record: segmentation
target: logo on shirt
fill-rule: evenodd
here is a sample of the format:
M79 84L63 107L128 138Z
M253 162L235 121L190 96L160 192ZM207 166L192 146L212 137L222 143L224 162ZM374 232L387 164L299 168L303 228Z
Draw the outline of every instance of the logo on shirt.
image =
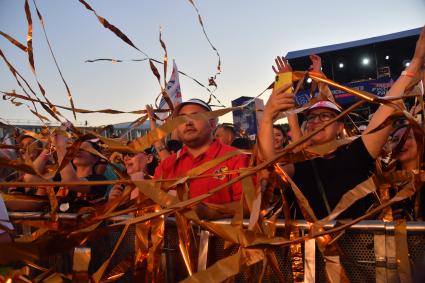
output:
M224 167L217 168L214 172L214 174L219 174L224 173L230 170L228 168L227 166L222 166ZM222 174L224 175L220 175L214 176L214 178L220 180L224 180L226 176L226 175Z

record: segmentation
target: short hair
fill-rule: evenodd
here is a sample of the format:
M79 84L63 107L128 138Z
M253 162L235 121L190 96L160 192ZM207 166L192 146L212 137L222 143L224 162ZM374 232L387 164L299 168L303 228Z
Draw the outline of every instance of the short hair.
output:
M216 132L219 128L223 128L224 130L229 131L233 134L237 136L239 131L237 130L235 125L231 123L223 123L219 125L218 125L215 130L214 132Z

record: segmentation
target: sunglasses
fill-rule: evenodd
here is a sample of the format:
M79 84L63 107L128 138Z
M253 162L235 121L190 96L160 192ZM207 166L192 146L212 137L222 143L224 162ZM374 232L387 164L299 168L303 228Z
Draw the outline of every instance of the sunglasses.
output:
M123 152L123 157L127 156L128 157L132 158L133 157L137 154L136 153L130 152L125 152L124 154Z
M147 154L143 152L135 152L137 153L131 152L125 152L124 154L123 152L123 157L127 156L131 158L137 155L137 154L141 154L140 153L145 155L146 156Z

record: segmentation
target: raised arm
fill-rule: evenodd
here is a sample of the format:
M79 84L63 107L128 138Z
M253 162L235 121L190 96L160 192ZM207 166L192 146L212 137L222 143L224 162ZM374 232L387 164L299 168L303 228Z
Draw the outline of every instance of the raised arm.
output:
M165 159L172 154L167 150L163 139L161 139L161 140L154 143L154 146L158 154L160 160L164 160ZM146 105L146 108L150 123L150 129L152 130L156 129L156 122L154 113L153 109L151 105Z
M312 64L309 69L309 71L319 73L326 77L326 76L322 71L322 66L321 57L317 55L313 54L312 53L309 57L310 61L311 59ZM318 82L318 86L319 92L322 95L327 99L332 102L336 104L335 98L334 97L329 87L326 83L320 82Z
M287 116L289 126L291 131L291 135L292 141L295 141L301 138L302 134L302 132L298 122L298 119L297 114L291 114ZM272 66L273 71L277 74L281 73L290 72L292 71L292 68L288 62L283 56L281 57L278 56L275 60L276 66Z
M375 113L370 121L366 130L362 136L363 141L370 155L374 158L378 156L383 146L386 142L391 131L391 125L373 134L366 134L369 132L380 124L396 110L391 106L381 105ZM385 97L399 96L403 94L406 88L411 81L414 74L415 74L424 66L425 50L425 29L424 27L417 42L415 52L410 64L407 68L405 74L401 75L387 93Z
M290 84L287 84L278 89L274 90L270 96L265 106L262 119L260 123L258 138L260 158L266 160L270 158L275 156L275 152L273 144L273 121L278 117L279 112L288 110L295 106L294 100L293 93L284 93L287 88L291 86Z
M46 165L49 160L50 156L50 151L48 148L44 148L37 158L35 159L33 163L33 167L38 174L43 174L45 170ZM40 182L45 181L45 179L38 177L38 176L26 173L23 177L23 181L28 183L33 182ZM43 195L45 194L45 190L41 189L38 189L36 194L39 195ZM27 187L26 190L28 189Z
M60 165L66 154L67 150L66 151L67 138L62 135L62 134L55 131L52 135L52 141L56 149L57 154L58 158L58 162ZM87 181L87 178L79 178L77 174L70 161L60 172L61 177L63 182L74 182ZM70 187L70 190L76 191L84 193L90 193L90 186L84 185L79 186L74 186Z

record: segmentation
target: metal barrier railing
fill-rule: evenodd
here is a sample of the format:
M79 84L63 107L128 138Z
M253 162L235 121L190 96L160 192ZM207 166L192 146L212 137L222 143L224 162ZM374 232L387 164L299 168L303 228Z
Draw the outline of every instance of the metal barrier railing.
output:
M368 230L366 231L382 230L391 231L395 229L396 222L387 222L379 220L364 220L349 227L350 230ZM11 219L27 220L36 219L48 219L52 216L47 212L9 212L8 214ZM421 221L410 221L406 223L406 231L418 232L425 231L425 222ZM58 213L58 218L65 220L74 220L80 217L88 217L90 214L79 215L75 213ZM296 220L295 226L303 230L308 230L311 224L303 220ZM130 215L118 215L108 219L112 221L122 221L134 217ZM230 224L232 219L220 219L218 220L212 220L211 223L224 224ZM285 219L278 219L276 223L276 228L283 229L285 226ZM331 221L324 226L325 230L332 228L336 225L337 221ZM171 224L175 223L174 217L168 217L166 222ZM242 224L247 227L249 223L249 219L245 219Z
M351 282L386 282L397 273L397 259L395 254L394 237L396 223L373 220L367 220L358 223L345 230L345 232L337 241L341 249L341 261ZM228 256L237 251L237 247L225 249L223 240L208 231L197 229L195 237L199 244L197 267L198 271L203 270L217 261ZM175 218L168 217L166 221L164 251L167 261L166 265L167 281L172 282L183 279L188 276L185 270L178 246L178 236ZM425 258L425 222L406 222L408 257L414 269L422 264ZM313 240L301 244L302 246L304 263L313 266L314 273L304 282L326 282L324 267L324 260ZM97 247L98 243L91 244L92 254L92 271L96 269L102 261L112 250L121 230L110 231L102 243L102 247ZM274 247L273 249L277 257L280 268L285 275L285 282L293 282L291 260L287 247ZM9 212L11 220L27 220L46 219L50 218L49 213L33 212ZM134 247L135 229L130 229L120 247L122 254L119 258L134 254ZM69 213L59 213L58 217L62 220L75 220L79 217L85 217L89 215L80 215ZM300 229L300 235L307 234L310 224L300 219L295 225ZM278 236L283 234L285 226L285 219L279 219L276 224ZM244 282L250 279L247 274L242 273L236 276L236 282ZM279 279L270 271L263 281L274 282ZM115 216L109 221L122 221L133 217L128 215ZM214 220L215 223L230 224L230 219ZM331 222L325 225L325 229L333 228L337 223ZM244 220L244 225L248 226L248 220ZM131 274L125 279L131 281ZM102 253L99 257L96 253ZM113 261L119 262L119 259Z

